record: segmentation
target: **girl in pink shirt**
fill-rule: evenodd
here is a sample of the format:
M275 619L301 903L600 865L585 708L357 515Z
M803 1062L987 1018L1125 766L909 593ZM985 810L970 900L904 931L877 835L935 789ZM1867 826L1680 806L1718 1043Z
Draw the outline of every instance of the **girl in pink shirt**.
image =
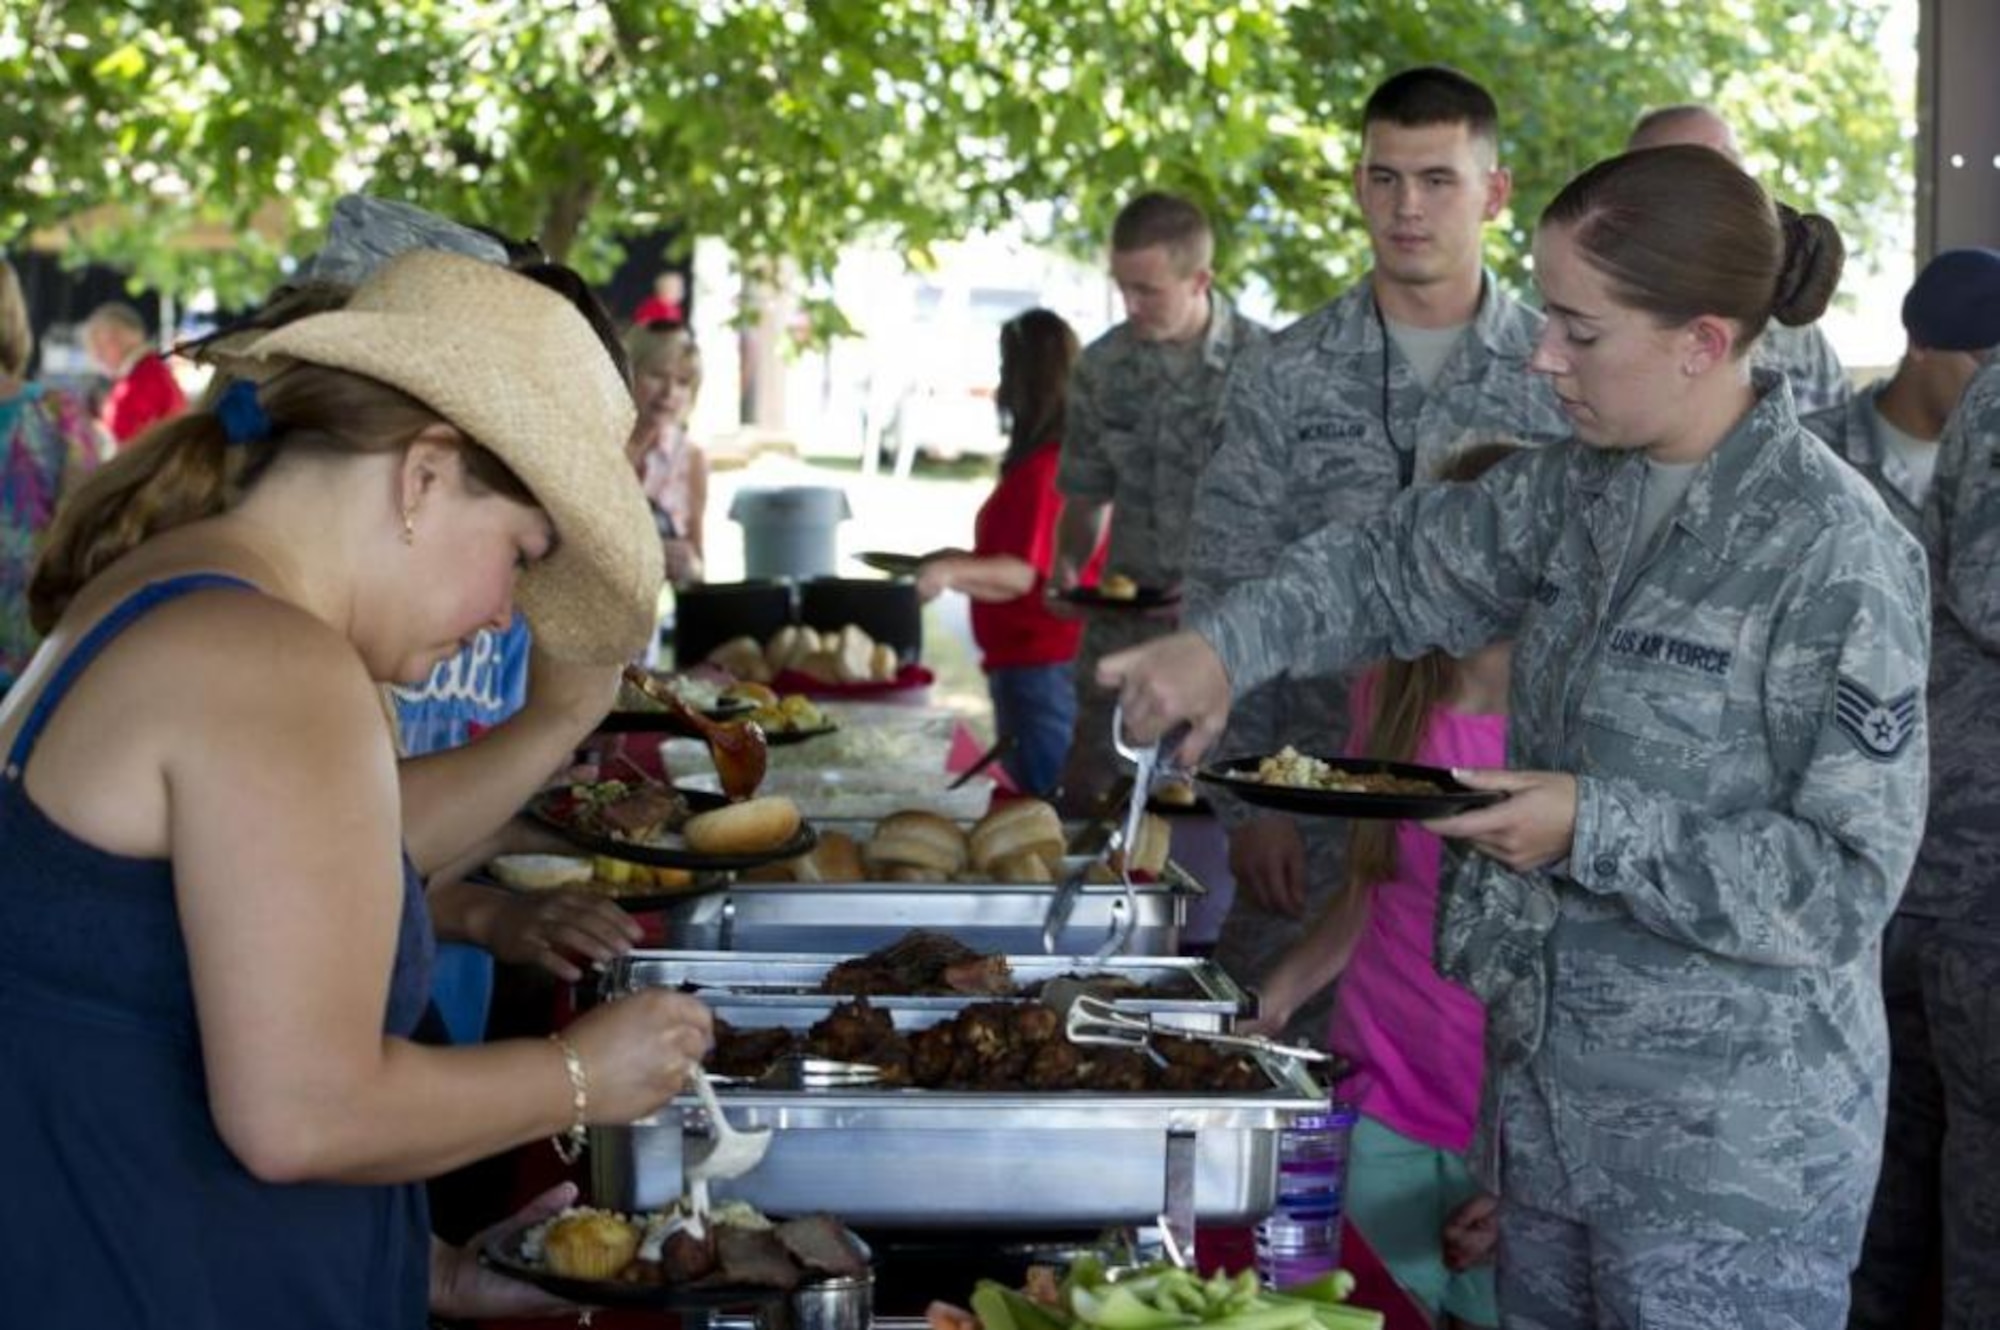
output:
M1432 1313L1479 1325L1497 1324L1490 1269L1454 1271L1446 1264L1442 1236L1447 1219L1478 1192L1463 1162L1477 1112L1483 1068L1484 1008L1470 993L1436 974L1433 948L1443 844L1414 822L1355 821L1348 859L1348 886L1277 965L1261 989L1258 1030L1279 1031L1298 1008L1329 983L1340 983L1328 1041L1355 1069L1336 1089L1360 1114L1349 1151L1344 1212L1401 1282ZM1412 662L1392 661L1369 673L1351 692L1354 723L1350 754L1448 768L1506 766L1506 714L1510 645L1497 644L1463 660L1433 652ZM1444 478L1469 480L1513 449L1493 444L1460 455Z

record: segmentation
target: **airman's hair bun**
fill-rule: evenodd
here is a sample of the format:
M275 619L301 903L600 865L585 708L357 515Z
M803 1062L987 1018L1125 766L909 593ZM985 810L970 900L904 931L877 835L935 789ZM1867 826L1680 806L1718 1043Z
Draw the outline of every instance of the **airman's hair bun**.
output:
M1822 215L1799 212L1780 202L1778 207L1784 246L1783 260L1775 285L1771 314L1781 324L1794 327L1810 324L1823 315L1837 287L1844 264L1844 244L1836 226Z

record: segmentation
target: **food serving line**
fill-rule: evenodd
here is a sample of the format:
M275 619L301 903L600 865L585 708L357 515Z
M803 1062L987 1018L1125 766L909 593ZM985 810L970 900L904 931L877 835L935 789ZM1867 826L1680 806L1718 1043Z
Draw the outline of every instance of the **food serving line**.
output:
M771 1128L771 1147L759 1166L740 1178L712 1183L715 1194L779 1215L828 1211L862 1230L961 1233L969 1244L1084 1239L1097 1229L1157 1226L1209 1268L1249 1265L1249 1230L1277 1201L1279 1134L1298 1116L1326 1110L1328 1095L1312 1069L1291 1058L1255 1052L1258 1083L1239 1091L984 1090L745 1084L724 1088L721 1108L738 1129ZM1170 996L1121 993L1111 1006L1169 1027L1228 1032L1250 1005L1244 992L1212 963L1174 955L1202 884L1171 863L1156 881L1086 882L1074 856L1053 883L892 882L812 883L734 881L657 901L660 932L672 946L636 952L610 968L584 1002L656 984L695 992L731 1027L805 1029L841 1000L811 991L833 965L920 929L941 932L981 950L1002 952L1016 981L1027 987L1068 975L1114 976L1133 989L1162 985ZM592 1129L585 1200L622 1211L658 1209L680 1197L689 1147L709 1134L708 1116L691 1090L646 1121ZM1343 1251L1366 1300L1392 1313L1390 1325L1423 1321L1351 1230ZM920 1031L960 1013L978 997L890 993L869 998L902 1031ZM660 1312L623 1312L598 1324L659 1324ZM963 1300L969 1286L923 1289L922 1296ZM883 1311L917 1311L891 1298Z

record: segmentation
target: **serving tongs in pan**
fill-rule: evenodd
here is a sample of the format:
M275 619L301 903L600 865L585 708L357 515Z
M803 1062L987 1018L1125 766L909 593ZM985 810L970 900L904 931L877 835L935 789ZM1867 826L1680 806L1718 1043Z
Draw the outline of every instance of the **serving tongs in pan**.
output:
M774 1060L764 1073L756 1077L737 1077L710 1073L707 1078L715 1086L728 1088L747 1087L762 1089L837 1089L874 1086L881 1082L881 1068L871 1064L830 1059L802 1053L790 1053Z
M1283 1044L1268 1037L1196 1030L1159 1025L1149 1016L1118 1009L1103 999L1087 994L1078 994L1069 1002L1064 1031L1071 1043L1132 1049L1157 1057L1151 1041L1159 1035L1314 1063L1330 1063L1339 1060L1336 1054L1306 1047Z

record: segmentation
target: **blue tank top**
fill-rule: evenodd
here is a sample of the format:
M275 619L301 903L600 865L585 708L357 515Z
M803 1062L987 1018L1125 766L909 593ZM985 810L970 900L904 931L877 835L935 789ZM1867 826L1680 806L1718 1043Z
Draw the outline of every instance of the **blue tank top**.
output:
M110 640L155 605L211 587L255 590L237 579L198 574L149 585L121 604L82 639L37 700L0 770L0 1146L6 1153L0 1221L0 1325L12 1330L89 1326L214 1330L254 1327L422 1327L427 1314L429 1227L423 1186L279 1185L254 1179L223 1144L212 1117L170 862L113 855L70 836L29 800L22 778L40 734L74 682ZM406 1036L425 1009L432 939L418 878L406 859L402 919L383 1029Z

